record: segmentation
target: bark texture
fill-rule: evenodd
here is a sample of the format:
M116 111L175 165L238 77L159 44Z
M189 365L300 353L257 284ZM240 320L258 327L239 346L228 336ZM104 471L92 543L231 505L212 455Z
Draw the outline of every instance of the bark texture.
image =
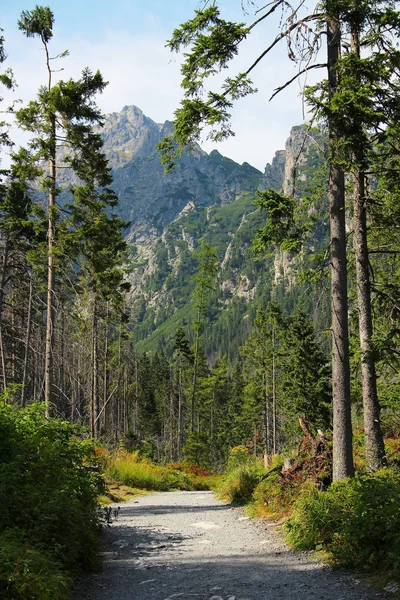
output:
M332 336L332 376L333 398L333 480L340 480L354 475L354 468L352 452L352 429L351 420L348 318L347 277L345 214L345 200L344 177L343 171L335 161L336 149L340 134L332 118L329 127L329 137L331 160L329 179L330 225L331 267ZM338 80L336 67L340 54L340 24L337 14L328 10L327 23L328 67L328 75L331 99L338 89Z

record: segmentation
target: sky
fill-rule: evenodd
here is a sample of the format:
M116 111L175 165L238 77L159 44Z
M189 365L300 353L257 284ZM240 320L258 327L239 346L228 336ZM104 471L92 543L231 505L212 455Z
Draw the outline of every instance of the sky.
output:
M83 68L99 69L109 83L105 91L98 98L98 104L104 113L118 112L126 105L136 105L149 117L159 123L172 119L182 97L180 85L180 56L171 54L165 45L175 27L192 17L195 9L203 4L195 0L114 0L110 3L103 0L52 0L47 3L55 15L55 24L49 50L54 57L65 49L69 50L69 56L54 63L55 69L63 69L55 76L65 79L79 77ZM284 41L253 72L253 81L259 92L236 102L232 111L232 126L235 136L219 144L203 139L201 145L208 152L216 148L223 154L241 163L246 161L262 171L278 149L283 149L291 127L304 122L304 107L302 102L300 85L296 82L270 102L269 98L276 88L295 75L296 67L288 58ZM40 40L36 38L27 39L18 29L17 22L22 10L32 10L37 2L17 0L1 0L0 25L4 31L7 60L3 66L12 68L18 86L13 95L25 102L34 98L39 87L46 82L44 55ZM255 28L241 49L229 75L245 70L274 38L279 28L278 18ZM220 0L222 18L235 21L254 22L256 6L248 5L247 14L242 11L241 0ZM305 10L313 8L314 0L305 1ZM3 108L11 98L4 92ZM257 4L261 8L266 3L261 1Z

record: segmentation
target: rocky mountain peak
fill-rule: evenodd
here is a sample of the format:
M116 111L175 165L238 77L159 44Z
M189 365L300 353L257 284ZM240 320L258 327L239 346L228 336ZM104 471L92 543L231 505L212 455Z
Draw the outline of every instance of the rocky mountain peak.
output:
M104 148L113 172L113 187L119 198L119 211L122 217L131 223L129 234L130 239L147 238L147 233L150 229L159 233L178 216L184 207L191 203L195 206L210 206L214 204L227 205L245 192L255 192L261 182L262 174L258 170L246 163L241 165L222 155L216 150L208 154L196 144L191 154L183 153L175 170L166 177L157 152L157 145L164 136L172 133L172 123L167 121L163 124L158 124L148 117L137 106L125 106L121 112L109 114L102 132L104 140Z
M142 110L135 106L126 106L118 113L112 113L107 116L102 132L104 143L104 149L107 155L111 168L116 169L122 167L134 159L146 157L155 152L156 145L162 138L165 134L163 130L165 126L156 123L145 115Z

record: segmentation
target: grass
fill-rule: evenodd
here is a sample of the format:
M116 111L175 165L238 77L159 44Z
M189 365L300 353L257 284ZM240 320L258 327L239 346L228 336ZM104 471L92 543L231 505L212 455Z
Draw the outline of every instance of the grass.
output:
M144 490L136 488L121 484L121 485L113 481L105 481L106 488L105 492L98 497L99 503L103 506L107 506L113 503L125 502L135 497L147 494L148 492Z
M242 446L237 446L231 450L230 456L225 473L222 477L217 488L217 496L221 499L231 503L246 504L252 500L254 490L260 481L266 470L261 460L256 458L252 455L250 455L248 449Z
M336 561L343 565L369 572L386 571L396 579L400 580L400 474L390 469L383 469L373 475L362 475L354 478L336 482L325 492L314 489L302 494L295 504L293 514L286 527L286 534L289 542L295 549L304 550L322 549L328 551Z
M146 459L141 459L137 452L130 452L120 451L113 454L103 456L102 460L105 475L108 482L108 492L105 496L114 501L137 495L143 491L200 490L208 490L214 488L219 478L208 471L193 465L183 464L157 465Z

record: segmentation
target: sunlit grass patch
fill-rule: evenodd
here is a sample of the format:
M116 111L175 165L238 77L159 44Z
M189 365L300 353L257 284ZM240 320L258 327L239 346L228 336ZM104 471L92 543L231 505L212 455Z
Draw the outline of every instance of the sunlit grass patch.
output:
M103 506L107 506L113 503L125 502L129 500L138 496L145 495L149 492L142 489L135 488L125 485L121 485L115 482L107 481L106 479L106 489L105 493L99 496L98 499L99 503Z
M215 475L206 470L196 466L183 463L166 465L157 465L146 459L140 459L137 452L130 453L121 451L111 455L107 458L105 472L106 478L119 485L118 489L121 490L121 484L136 489L152 491L189 490L208 490L214 488L218 479Z

